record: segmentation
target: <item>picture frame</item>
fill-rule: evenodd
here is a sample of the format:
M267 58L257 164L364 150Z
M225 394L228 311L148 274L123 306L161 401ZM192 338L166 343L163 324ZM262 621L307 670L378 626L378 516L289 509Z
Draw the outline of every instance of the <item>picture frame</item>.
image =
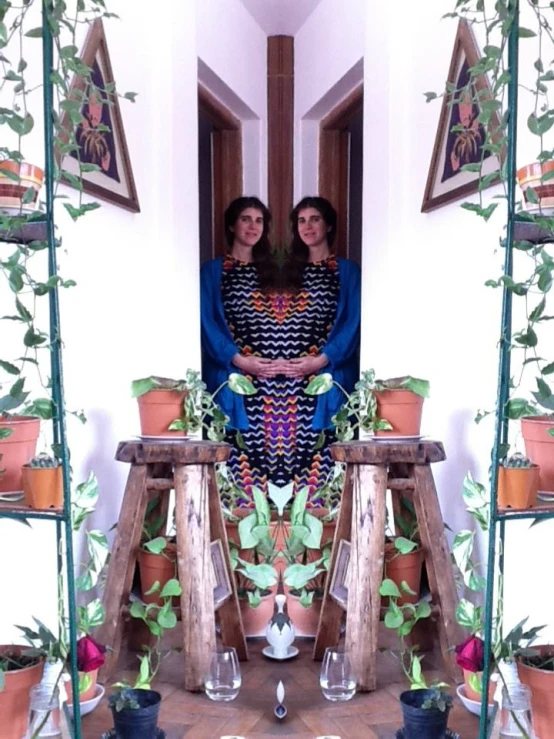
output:
M332 598L343 610L347 611L348 597L348 587L347 582L351 545L348 541L343 539L339 540L336 562L331 583L330 582L329 594Z
M81 105L82 122L78 124L75 134L79 152L64 155L62 159L58 150L57 159L61 170L63 183L75 188L77 179L81 183L83 192L136 213L141 212L117 95L113 92L114 78L102 21L99 17L91 25L85 41L81 57L84 64L93 69L89 80L77 74L71 84L70 99L82 101L82 95L92 83L99 93ZM61 119L61 138L64 143L69 142L69 132L73 128L66 110ZM80 172L79 161L89 164L95 164L100 167L100 171Z
M480 173L461 171L462 165L480 162L486 127L476 119L481 110L478 102L463 102L463 95L456 96L456 91L462 90L470 82L469 69L482 58L470 24L462 18L458 25L447 81L449 85L455 85L455 89L446 93L442 101L442 106L421 208L421 212L426 213L479 191ZM499 158L491 152L487 152L483 161L481 176L486 176L500 169L504 156L504 151ZM486 74L474 78L472 82L483 101L493 98ZM493 112L487 128L495 138L500 123L497 113ZM458 125L465 126L463 131L451 131L452 127ZM485 187L491 186L500 180L492 178ZM451 100L461 98L457 104L451 105Z
M232 587L225 563L223 547L221 540L212 541L210 545L212 562L215 582L214 589L214 610L216 611L225 603L229 600L232 595Z

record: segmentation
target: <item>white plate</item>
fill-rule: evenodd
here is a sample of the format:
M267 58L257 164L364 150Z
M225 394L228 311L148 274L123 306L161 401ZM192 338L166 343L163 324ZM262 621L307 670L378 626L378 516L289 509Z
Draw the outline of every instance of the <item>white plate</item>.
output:
M458 696L467 710L476 715L480 715L481 704L480 701L476 701L468 698L465 693L465 686L466 685L462 684L458 686L456 691ZM490 703L488 707L488 716L490 717L494 707L494 703Z
M106 689L101 685L97 683L94 697L86 701L80 701L80 712L81 716L87 715L89 713L94 710L104 695ZM73 718L73 704L68 703L67 706L69 713Z
M144 441L152 441L175 442L186 442L190 440L190 437L179 437L159 436L141 435L137 435L134 437Z
M378 443L395 442L403 441L406 442L413 442L418 441L426 437L422 435L405 436L399 435L390 435L392 436L380 437L375 436L371 438L371 441Z
M263 654L268 657L279 661L286 660L294 657L298 655L299 649L293 646L289 646L286 656L282 657L275 656L272 646L266 646L262 651Z

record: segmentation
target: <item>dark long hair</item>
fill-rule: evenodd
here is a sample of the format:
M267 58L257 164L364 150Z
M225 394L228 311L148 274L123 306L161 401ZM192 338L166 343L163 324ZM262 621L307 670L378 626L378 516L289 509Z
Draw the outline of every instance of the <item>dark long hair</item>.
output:
M241 215L248 207L261 211L263 218L263 231L260 239L253 248L252 253L253 260L257 268L259 280L260 289L265 292L275 287L277 279L277 267L272 257L268 234L271 220L270 210L256 196L244 196L231 201L224 214L225 237L230 249L233 245L234 237L233 228Z
M308 208L314 208L319 212L329 229L327 237L328 244L331 248L335 238L337 229L337 212L327 199L317 196L306 196L293 209L290 216L293 237L283 272L284 287L295 292L301 289L303 272L309 256L309 248L302 240L298 231L299 212Z

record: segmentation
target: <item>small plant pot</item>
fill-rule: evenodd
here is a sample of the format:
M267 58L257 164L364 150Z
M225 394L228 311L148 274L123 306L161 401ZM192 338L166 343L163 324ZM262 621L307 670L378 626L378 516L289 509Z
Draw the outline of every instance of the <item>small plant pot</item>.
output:
M533 728L537 737L548 739L552 734L552 728L554 724L554 671L541 669L525 664L520 660L517 664L519 678L523 684L529 687L531 691L531 703L533 719ZM542 656L549 653L554 653L554 645L547 645L537 646L533 645L533 650L538 652Z
M182 417L183 413L183 403L186 393L163 389L154 389L137 398L140 418L141 435L150 436L183 437L187 435L185 431L171 431L167 429L173 421Z
M374 435L378 437L397 436L416 436L420 434L422 411L424 398L408 390L398 389L375 392L379 419L387 420L392 426L392 430L377 430Z
M436 708L426 709L422 708L424 702L432 695L432 690L407 690L400 695L400 699L404 722L404 739L444 739L448 722L449 706L443 711Z
M463 673L465 690L465 694L468 699L479 702L481 701L481 692L479 692L473 688L471 683L473 675L477 675L480 684L482 681L482 671L475 673L465 669L463 669ZM494 696L496 688L496 682L491 680L489 683L488 700L489 705L494 704Z
M35 417L15 416L9 418L0 415L0 429L10 429L12 432L10 436L0 440L0 468L5 470L0 476L0 493L18 491L22 490L22 467L30 461L35 455L40 426L40 419Z
M542 163L536 162L526 165L517 171L517 180L524 197L526 210L535 210L538 206L543 207L550 207L554 206L554 183L550 181L543 182L541 177L554 170L554 163L552 161ZM528 188L533 188L538 199L538 203L531 202L528 198Z
M139 705L139 709L126 709L118 711L111 707L117 739L154 739L158 722L158 718L161 705L161 695L157 691L136 689L127 692Z
M554 418L542 416L523 418L520 422L525 445L525 452L531 461L540 467L538 487L541 491L554 492L554 437L549 435L548 430L554 428Z
M84 675L88 674L91 680L91 683L87 689L79 693L79 702L82 703L89 700L94 697L96 690L98 672L98 668L87 673L81 672L77 673L80 681ZM73 702L73 695L71 679L67 679L65 682L65 687L67 694L67 703L72 706Z
M39 192L43 182L44 176L44 171L37 166L26 162L17 162L7 160L0 162L0 206L7 207L23 208L27 210L35 208ZM23 198L30 187L34 192L33 197L29 202L23 203ZM19 177L19 180L15 180L8 177L3 173L9 171Z
M421 548L415 550L406 554L399 553L394 546L394 544L389 542L385 546L385 577L393 581L402 592L401 584L403 580L416 595L404 594L398 600L398 605L402 605L406 603L416 603L419 599L422 572L423 552Z
M273 588L271 592L266 595L262 596L262 601L258 607L254 608L251 607L248 600L241 598L239 602L244 631L246 637L265 637L265 632L268 622L272 618L274 610L274 599L276 588Z
M1 719L0 736L4 739L20 739L27 734L30 703L30 689L41 681L44 665L42 661L34 665L17 670L11 670L4 673L5 683L4 688L0 693L0 715ZM20 654L26 647L0 646L0 655L7 650Z
M147 604L154 603L158 605L162 605L162 600L160 596L161 591L166 583L177 576L177 566L176 562L177 554L175 544L168 543L163 554L155 554L140 548L138 555L138 562L140 575L142 600ZM156 581L160 583L160 587L157 592L150 595L145 595L152 587ZM175 606L179 606L179 597L175 596L174 600L172 601Z
M284 589L287 597L287 611L295 629L296 636L301 637L315 637L317 633L323 599L314 597L311 606L306 608L301 604L299 596L291 594L289 587L285 585Z
M22 468L22 481L25 500L25 504L34 509L45 510L52 508L61 508L63 505L63 470L61 466L54 468L32 468L25 464Z
M522 510L533 507L536 503L539 480L540 469L538 465L534 464L530 467L526 468L515 468L500 466L498 477L498 507L503 508L509 508Z

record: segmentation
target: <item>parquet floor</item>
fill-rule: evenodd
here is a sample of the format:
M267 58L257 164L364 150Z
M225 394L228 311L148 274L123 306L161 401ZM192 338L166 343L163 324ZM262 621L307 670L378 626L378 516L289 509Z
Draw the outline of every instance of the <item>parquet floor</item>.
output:
M329 703L319 689L319 664L311 659L312 640L298 640L299 655L289 662L275 662L263 656L261 650L267 643L263 640L250 640L250 660L241 664L242 685L239 697L231 703L214 703L202 693L192 694L182 690L182 656L176 653L167 658L162 667L156 687L163 695L159 726L165 731L167 739L218 739L222 737L256 739L284 736L311 739L325 735L345 739L394 739L396 731L402 724L398 695L407 688L398 664L389 653L378 654L378 690L372 693L358 694L347 703ZM111 714L105 698L95 711L83 719L83 739L97 739L112 726ZM449 720L449 728L459 733L462 739L475 739L478 735L478 719L466 711L456 698ZM286 693L285 704L288 710L287 717L280 723L272 714L276 703L275 690L279 680L283 681ZM426 655L424 662L426 676L430 680L435 677L444 679L440 654L433 652ZM136 655L126 651L121 656L117 679L124 677L134 678ZM384 629L382 643L386 643L388 635Z

